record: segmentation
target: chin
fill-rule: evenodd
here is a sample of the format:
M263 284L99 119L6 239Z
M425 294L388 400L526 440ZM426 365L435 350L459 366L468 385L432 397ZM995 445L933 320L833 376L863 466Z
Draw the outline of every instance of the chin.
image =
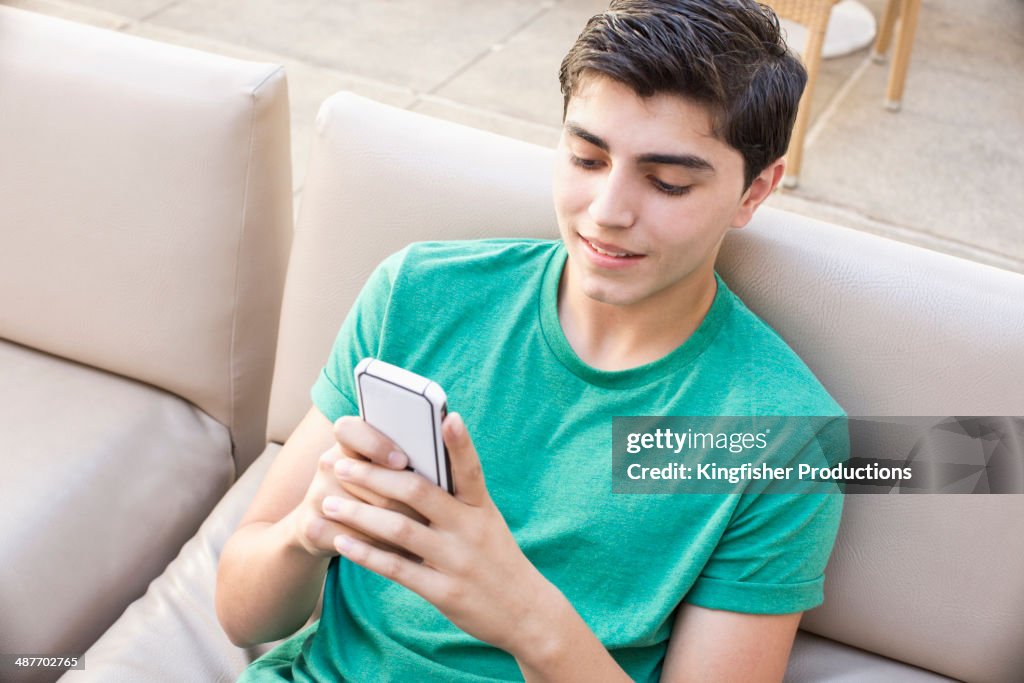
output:
M628 306L634 303L638 300L638 296L632 292L624 291L622 285L618 285L611 283L596 283L591 282L583 284L582 289L583 293L591 300L604 304L614 306Z

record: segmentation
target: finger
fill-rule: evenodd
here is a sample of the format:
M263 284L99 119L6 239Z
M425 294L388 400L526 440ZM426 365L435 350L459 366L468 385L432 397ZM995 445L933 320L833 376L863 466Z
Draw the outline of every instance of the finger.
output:
M457 413L450 413L442 425L443 436L448 449L456 497L469 505L479 506L489 501L489 497L479 457L461 415Z
M367 488L358 486L350 482L342 481L340 484L342 489L348 493L353 497L375 506L402 514L424 524L428 523L427 519L415 510L401 502L382 496Z
M393 471L371 463L342 458L335 464L335 471L338 477L347 483L353 483L375 493L403 504L433 523L447 523L454 513L450 506L456 501L438 486L420 475L410 471Z
M311 519L305 532L306 539L313 547L327 551L336 551L333 541L338 535L347 534L381 549L394 550L394 546L380 539L375 538L357 529L352 528L342 523L320 516L316 516Z
M397 554L381 550L359 540L343 534L335 538L335 547L338 553L350 561L408 588L428 601L436 602L439 592L438 587L443 578L440 573L426 565L404 558Z
M388 507L391 501L373 492L353 484L344 482L339 482L342 488L349 494L366 502L383 507ZM340 445L336 444L321 455L318 464L319 469L326 475L334 480L338 479L333 467L341 457L349 457L342 454Z
M307 550L316 555L337 554L332 540L339 534L349 533L377 547L387 550L406 552L383 541L364 534L359 531L345 526L324 515L322 509L324 500L331 496L355 497L342 486L339 488L329 486L320 490L312 502L313 507L312 514L303 516L305 520L302 524L300 541ZM342 457L338 453L338 446L334 445L319 457L318 468L332 481L337 481L333 466ZM384 498L387 508L403 512L407 509L404 505ZM418 520L426 521L413 511L408 511Z
M334 434L343 450L344 454L357 459L362 458L393 469L404 469L409 465L408 458L392 440L358 416L344 416L334 423Z
M341 488L351 496L373 505L404 514L422 523L427 523L426 518L403 503L382 496L368 489L346 481L339 481ZM326 474L338 481L337 475L334 470L335 463L342 457L347 457L339 453L340 446L336 444L323 454L320 459L320 467Z
M340 486L351 495L368 503L374 505L387 508L393 502L388 499L380 495L375 492L350 482L340 481Z
M330 496L324 500L323 509L325 515L350 528L381 540L397 548L402 549L415 556L430 561L435 555L440 545L440 541L436 532L404 515L346 498Z
M339 480L341 487L351 495L368 503L381 507L402 511L403 506L370 490L352 483ZM339 445L334 448L342 452L339 457L346 457L365 462L369 462L369 460L351 452ZM339 479L333 470L333 466L337 461L338 457L331 461L331 468L330 474L337 480ZM416 516L419 517L417 513L412 513Z
M336 554L333 539L340 534L350 534L359 539L385 549L393 549L393 547L378 539L374 538L326 517L317 509L301 516L298 522L299 526L297 532L299 542L306 551L313 555L320 556L330 556Z

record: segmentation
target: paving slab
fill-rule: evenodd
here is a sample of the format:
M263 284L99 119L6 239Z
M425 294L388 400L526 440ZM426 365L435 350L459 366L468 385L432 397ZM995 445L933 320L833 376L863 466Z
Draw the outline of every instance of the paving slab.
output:
M56 2L52 0L0 0L0 5L26 10L101 28L117 30L132 23L131 19L126 16L66 2Z
M488 54L437 91L437 95L457 102L468 103L506 115L549 126L560 126L563 106L558 77L561 61L578 36L589 18L607 7L606 0L567 0L550 8L503 43L495 46Z
M928 61L963 75L990 80L1005 69L1012 69L1019 79L1021 73L1021 55L1024 48L1024 4L1018 0L972 0L966 3L955 0L924 0L918 27L918 39L915 43L915 55L920 44L924 44Z
M251 48L266 50L308 63L425 92L431 91L543 10L532 0L503 0L499 2L468 2L461 0L393 0L385 3L374 0L329 1L325 0L295 0L287 3L276 0L182 0L148 19L150 23Z
M143 19L179 1L180 0L76 0L75 4L85 7L118 15L131 19L138 20Z
M1024 147L1024 132L981 129L966 131L960 125L933 121L912 111L904 111L897 117L876 111L878 105L875 93L862 94L868 106L858 106L853 101L834 118L805 159L800 196L856 210L867 217L988 248L1024 261L1024 241L1019 223L1012 217L1021 215L1024 180L1019 150ZM984 160L972 165L969 159Z

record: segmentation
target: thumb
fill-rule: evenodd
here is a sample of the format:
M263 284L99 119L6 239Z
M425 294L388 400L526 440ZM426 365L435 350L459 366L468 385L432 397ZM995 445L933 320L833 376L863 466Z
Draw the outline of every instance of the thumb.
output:
M455 494L457 498L470 505L479 506L488 501L489 497L478 454L463 420L458 413L450 413L445 419L442 428L443 438L448 449Z

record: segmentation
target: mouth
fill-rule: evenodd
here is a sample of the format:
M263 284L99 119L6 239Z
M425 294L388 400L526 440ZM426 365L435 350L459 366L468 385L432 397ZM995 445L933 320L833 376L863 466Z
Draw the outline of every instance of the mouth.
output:
M643 255L628 251L616 245L601 242L587 238L577 233L582 241L592 252L606 258L617 259L625 261L638 259L643 257Z

